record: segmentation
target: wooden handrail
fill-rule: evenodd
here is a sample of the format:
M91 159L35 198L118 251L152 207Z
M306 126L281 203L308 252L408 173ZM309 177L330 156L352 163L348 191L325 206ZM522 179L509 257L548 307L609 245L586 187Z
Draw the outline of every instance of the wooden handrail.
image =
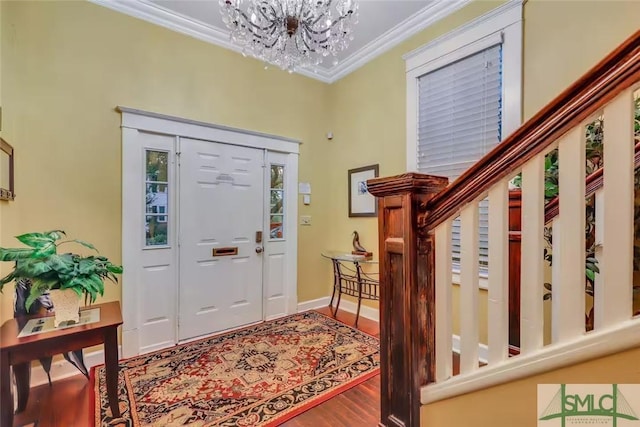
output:
M602 187L604 183L603 172L605 168L601 168L586 177L585 193L585 197L589 197ZM545 224L549 222L559 214L559 196L556 196L554 199L550 200L545 207ZM640 167L640 141L635 146L634 165L636 169Z
M549 147L564 134L590 117L623 90L640 80L640 31L637 31L615 50L513 133L429 202L428 209L430 211L428 228L432 229L459 211L464 205L477 199L494 184L518 170L523 164Z

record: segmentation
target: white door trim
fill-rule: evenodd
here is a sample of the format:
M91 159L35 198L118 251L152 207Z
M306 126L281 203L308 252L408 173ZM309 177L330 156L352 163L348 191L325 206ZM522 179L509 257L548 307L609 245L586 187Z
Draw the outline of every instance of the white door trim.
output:
M139 295L138 288L141 278L140 270L142 265L140 245L143 223L140 207L141 188L139 184L143 165L139 160L140 156L139 136L141 132L167 135L175 137L177 141L184 137L261 149L286 154L288 171L285 180L286 189L285 196L289 202L287 212L289 220L286 224L287 242L287 253L291 260L288 264L286 286L287 314L295 314L297 305L297 201L298 161L300 142L293 139L244 130L124 107L116 107L122 116L122 260L124 271L122 277L122 294L121 303L123 314L122 356L126 358L140 354L140 338L138 334L141 320L138 315L138 308L144 295ZM178 252L176 248L175 257L176 264ZM264 230L264 235L268 236L268 230ZM177 188L175 182L172 187Z
M115 109L122 114L122 120L121 127L130 128L156 133L206 140L274 151L299 154L299 147L301 141L285 137L209 123L125 107L119 106Z

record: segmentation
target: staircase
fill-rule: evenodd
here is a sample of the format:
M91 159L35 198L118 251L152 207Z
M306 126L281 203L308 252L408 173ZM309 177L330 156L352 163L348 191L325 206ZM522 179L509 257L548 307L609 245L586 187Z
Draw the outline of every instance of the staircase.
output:
M570 382L606 382L625 366L611 366L612 374L603 378L574 376L567 367L640 347L640 318L634 316L633 303L635 135L634 111L640 86L640 30L451 184L444 178L413 173L368 181L368 189L379 201L381 372L381 426L459 426L454 422L436 417L435 404L455 417L470 409L457 397L468 394L467 405L482 393L486 423L479 414L471 425L514 426L535 426L541 415L536 413L535 381ZM461 223L460 295L459 299L460 375L452 376L453 299L452 295L451 234L452 222L458 217ZM478 202L489 198L489 271L486 319L480 315L481 296L478 285ZM604 167L599 178L585 179L585 127L600 115L604 123ZM593 300L585 298L585 228L587 224L584 199L588 194L595 197L594 229L597 249L595 255L599 271L593 280ZM521 177L520 259L517 266L509 266L509 215L510 193L515 177ZM554 206L544 201L545 156L557 148L559 159L559 195ZM519 270L516 282L520 292L519 333L516 351L509 351L509 318L518 310L509 304L509 279ZM521 413L509 410L510 400L507 383L527 390L531 409ZM488 359L481 365L479 358L479 321L488 323ZM551 246L545 242L545 225L554 231ZM523 386L521 379L552 372ZM545 257L545 247L554 254L551 268ZM585 313L592 312L593 323L587 328ZM640 372L636 376L625 381L640 383ZM492 390L499 394L494 400L486 397ZM544 293L551 292L550 301L545 302ZM553 286L543 286L550 278ZM551 332L545 338L545 325Z

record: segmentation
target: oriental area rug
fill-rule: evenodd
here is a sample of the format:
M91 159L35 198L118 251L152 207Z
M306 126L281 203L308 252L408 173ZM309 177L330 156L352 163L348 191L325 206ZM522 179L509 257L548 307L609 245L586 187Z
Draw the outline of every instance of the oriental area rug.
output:
M137 427L150 426L236 426L269 427L277 425L376 375L379 371L379 343L377 339L314 311L308 311L149 354L120 361L119 384L119 400L122 418L112 418L107 399L104 365L92 370L93 409L91 423L97 426Z

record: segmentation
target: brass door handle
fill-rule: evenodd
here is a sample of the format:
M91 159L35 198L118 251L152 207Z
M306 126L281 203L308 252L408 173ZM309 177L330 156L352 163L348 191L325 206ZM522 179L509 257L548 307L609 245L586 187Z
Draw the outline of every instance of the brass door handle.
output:
M264 248L262 247L256 247L255 251L259 254L263 252Z

